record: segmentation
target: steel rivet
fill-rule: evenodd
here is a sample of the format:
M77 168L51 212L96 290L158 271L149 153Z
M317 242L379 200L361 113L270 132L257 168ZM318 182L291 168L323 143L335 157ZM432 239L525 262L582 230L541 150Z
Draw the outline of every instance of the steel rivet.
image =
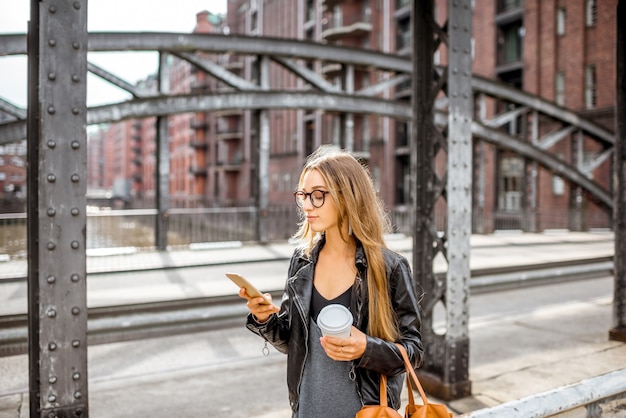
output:
M80 178L81 177L77 174L72 174L71 179L71 181L77 183L75 182L79 182Z
M55 395L49 395L48 400L48 401L52 403L52 402L56 402L56 398L57 399Z
M57 377L55 376L51 376L49 379L49 383L52 384L56 383L57 381Z
M48 46L54 47L56 45L56 41L54 39L50 39L48 43L50 45Z
M74 42L72 45L74 49L78 50L80 46L81 45L77 42Z
M72 208L71 210L71 214L74 216L78 216L79 214L80 213L78 208Z
M48 309L47 316L51 318L57 317L56 316L56 311L54 309L50 309L49 311Z
M57 10L55 6L51 6L49 9L50 13L56 13Z
M54 106L49 106L47 109L48 113L51 114L55 114L56 112L56 108L55 110Z
M80 278L81 277L77 274L75 273L71 275L71 281L74 282L78 282Z
M72 81L74 82L78 82L80 81L80 77L78 75L74 74L73 76L72 74Z
M47 249L51 251L55 249L56 247L55 243L53 242L48 242L47 247Z
M75 380L79 380L80 378L80 373L76 372L74 374L73 372L72 379Z
M47 278L47 282L50 284L52 284L56 282L56 277L53 275L49 275Z
M75 240L71 242L71 248L74 249L78 249L79 247L79 242Z
M76 399L80 399L82 397L82 393L80 391L76 391L74 394L74 396Z
M73 3L73 7L78 10L79 8L80 10L81 6L79 2L77 1Z
M47 211L47 215L50 217L52 217L56 215L56 210L53 208L48 208Z
M48 174L47 177L48 182L52 182L51 183L55 182L56 178L57 177L53 174Z
M76 348L80 346L80 341L78 340L73 340L72 343L72 347Z
M48 345L48 349L51 351L54 351L57 347L56 343L52 342L51 341Z
M56 78L56 74L54 72L50 72L48 75L49 80L55 80Z
M76 306L72 308L71 311L73 315L79 315L80 313L80 309Z
M80 143L77 141L72 141L71 146L74 149L79 149L80 147Z
M56 142L54 140L51 140L47 141L47 144L49 148L54 149L56 146Z
M74 108L73 107L72 112L74 115L78 115L80 112L78 108Z

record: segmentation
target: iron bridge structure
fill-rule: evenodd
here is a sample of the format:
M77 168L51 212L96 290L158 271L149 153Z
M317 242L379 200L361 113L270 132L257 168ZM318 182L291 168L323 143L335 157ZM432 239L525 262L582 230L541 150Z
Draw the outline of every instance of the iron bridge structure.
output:
M410 146L414 276L424 290L422 332L427 353L420 374L427 390L444 401L471 395L469 368L469 299L473 145L478 140L509 150L562 177L612 214L615 237L615 271L614 326L608 333L609 338L626 341L626 284L624 260L626 253L626 152L623 148L626 134L626 0L620 0L617 12L618 125L615 133L553 103L495 81L472 74L471 39L472 12L470 0L449 0L447 24L440 26L433 20L433 1L412 1L412 57L297 40L233 35L174 33L87 33L87 0L32 0L29 34L0 36L0 56L28 56L28 109L18 107L0 97L0 110L12 116L0 126L0 145L27 139L28 156L29 348L31 416L50 417L88 416L86 269L86 126L133 118L156 117L157 167L157 246L163 250L167 245L168 178L169 168L167 116L179 113L253 109L259 128L258 166L258 209L261 214L268 208L270 131L268 113L272 109L309 109L335 114L344 122L342 146L351 151L353 140L349 114L374 114L412 123ZM157 51L160 57L157 93L143 91L115 74L88 61L88 52ZM233 88L229 91L179 95L168 92L167 57L175 56ZM132 95L131 100L90 108L86 107L86 80L88 71ZM571 138L591 140L599 144L599 153L570 165L551 152L553 144ZM230 53L254 58L258 66L256 82L239 77L207 56ZM269 63L279 64L301 80L302 89L283 91L270 85ZM514 104L507 111L488 119L476 117L474 104L483 100L499 100ZM340 64L343 83L339 86L310 70L306 63L313 61ZM381 83L354 91L354 71L365 69L385 74ZM613 191L593 181L593 172L609 158L613 158ZM382 97L379 93L411 80L412 99L409 103ZM435 202L444 200L447 212L446 231L437 231L434 216ZM438 304L445 308L446 332L433 331L433 309ZM448 263L444 281L433 273L433 259L440 253ZM519 119L528 123L521 136L501 128ZM447 67L434 65L434 51L445 44ZM558 129L542 136L537 128L540 120L551 120ZM435 157L442 152L447 164L443 175L434 168ZM262 215L258 221L258 240L263 242L267 234Z

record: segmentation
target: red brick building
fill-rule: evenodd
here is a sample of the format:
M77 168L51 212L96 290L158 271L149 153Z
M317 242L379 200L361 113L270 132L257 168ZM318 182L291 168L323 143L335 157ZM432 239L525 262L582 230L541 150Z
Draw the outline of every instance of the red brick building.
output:
M498 0L474 2L473 35L473 73L509 84L580 113L614 130L616 0ZM221 22L205 11L198 14L196 32L224 31L228 33L310 40L371 49L408 56L411 52L411 0L229 0L226 21ZM169 118L170 136L170 207L203 206L242 206L254 204L258 181L255 164L258 137L253 110L175 115ZM475 141L474 213L478 232L489 232L495 229L593 228L610 226L610 214L556 176L531 161L481 141ZM348 140L339 129L337 116L320 111L270 110L270 205L292 204L292 194L301 167L307 155L322 143L334 143L345 147ZM389 208L401 209L409 202L409 127L386 116L343 115L352 119L353 132L349 146L367 162L380 193ZM134 131L141 139L141 171L119 168L108 171L133 180L132 194L150 200L154 195L154 121L143 121L141 131ZM229 88L183 61L172 59L169 91L218 93ZM554 144L550 151L571 164L602 151L600 145L584 137L581 142L573 135ZM213 56L208 58L216 61L240 77L253 81L256 61L251 57ZM301 81L278 65L271 64L270 86L274 89L304 88ZM487 119L509 108L512 104L478 97L475 105L476 119ZM380 75L355 69L354 90L377 83ZM611 160L607 160L593 172L595 181L610 190ZM339 82L338 65L315 63L311 67L332 82ZM410 101L410 84L406 83L383 93L381 97ZM447 16L447 0L436 0L435 19L442 25ZM557 128L552 122L541 121L538 129L541 136ZM582 223L573 224L567 215L574 207L582 214ZM508 127L512 135L517 134L529 120L520 120ZM446 51L442 46L435 54L435 63L445 65ZM120 135L133 136L133 130L119 129ZM130 162L133 149L125 151Z

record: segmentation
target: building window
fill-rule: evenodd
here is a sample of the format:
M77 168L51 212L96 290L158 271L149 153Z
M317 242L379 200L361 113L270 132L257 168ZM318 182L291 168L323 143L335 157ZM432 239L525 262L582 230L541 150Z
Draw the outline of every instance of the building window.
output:
M557 19L556 26L557 35L564 35L566 30L566 8L562 7L557 10L557 14L556 19Z
M554 195L559 196L560 196L564 195L565 191L565 183L562 177L560 177L557 175L553 175L552 180L552 190Z
M585 107L588 109L595 108L596 104L596 74L595 65L589 65L585 67Z
M524 30L522 20L513 22L498 27L498 65L504 65L521 61L522 59L522 50Z
M597 5L595 0L586 0L586 25L587 27L591 27L595 25L597 17Z
M403 19L396 22L397 27L396 30L396 50L400 51L411 46L411 22L410 17Z
M498 0L498 13L502 13L512 9L518 8L523 6L523 0Z
M556 74L555 83L555 101L557 105L564 106L565 104L565 74L562 70Z
M510 155L505 155L500 160L499 192L498 205L498 209L502 211L513 212L517 212L521 211L522 205L522 190L524 170L524 160L518 156Z

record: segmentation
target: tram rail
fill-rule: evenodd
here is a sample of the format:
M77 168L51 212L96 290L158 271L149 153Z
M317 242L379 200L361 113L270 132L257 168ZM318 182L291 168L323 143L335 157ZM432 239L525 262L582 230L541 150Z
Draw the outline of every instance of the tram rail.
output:
M88 308L88 345L103 344L188 333L192 333L243 325L247 309L238 295L191 298L101 307ZM509 289L576 280L605 277L613 274L613 256L554 262L525 266L510 266L476 270L472 271L470 290L473 294L487 292L501 291ZM24 354L28 353L28 314L0 315L0 357ZM282 289L270 292L275 300L279 300L282 293Z

